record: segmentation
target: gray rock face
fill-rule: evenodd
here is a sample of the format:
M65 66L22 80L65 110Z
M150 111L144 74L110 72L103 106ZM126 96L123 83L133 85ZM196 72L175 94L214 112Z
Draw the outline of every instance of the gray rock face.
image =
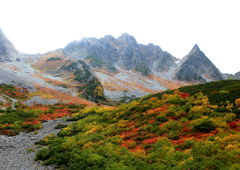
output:
M236 79L240 80L240 72L236 72L238 73L235 73L234 78L235 79Z
M0 27L0 62L12 61L15 58L20 54L18 52L13 45L6 37L2 31Z
M220 80L224 79L221 73L216 67L205 55L199 48L197 45L195 45L188 55L183 58L180 65L176 71L175 74L174 78L178 80L185 81L205 82Z
M89 55L90 57L95 59L90 61L90 66L95 67L104 68L110 71L116 70L116 65L124 69L129 70L135 70L144 74L147 72L155 70L155 71L164 72L168 71L172 67L176 66L175 62L177 59L167 52L163 51L160 47L152 44L146 45L138 44L134 37L125 33L116 39L109 35L104 37L100 39L92 38L85 38L80 41L75 41L68 44L63 50L66 55L83 59L89 59ZM153 68L154 64L156 66Z

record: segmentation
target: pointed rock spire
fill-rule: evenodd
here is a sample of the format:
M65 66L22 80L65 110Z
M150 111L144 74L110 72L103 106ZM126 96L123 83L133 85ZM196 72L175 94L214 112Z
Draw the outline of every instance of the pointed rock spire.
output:
M201 51L198 45L196 44L195 44L192 49L189 53L188 55L191 55L197 52L201 52Z
M221 80L223 79L221 72L218 69L209 59L200 49L196 43L192 49L187 56L184 57L176 73L175 72L175 77L177 80L188 81L206 82L210 81Z

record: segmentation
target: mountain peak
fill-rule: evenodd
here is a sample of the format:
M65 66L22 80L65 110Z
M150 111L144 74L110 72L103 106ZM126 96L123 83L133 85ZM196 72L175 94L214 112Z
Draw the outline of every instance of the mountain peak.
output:
M201 51L198 45L196 44L195 44L189 54L191 54L195 52Z
M199 46L196 44L195 44L193 48L195 50L200 50Z
M124 42L136 43L134 44L138 43L137 42L134 36L131 35L127 33L123 33L122 35L118 37L118 40Z
M180 67L179 67L177 73L176 71L175 77L176 79L184 81L196 81L205 82L218 80L222 80L223 78L221 73L218 69L209 59L200 49L196 43L194 46L187 56L185 56L181 63Z
M102 38L107 39L114 40L115 38L111 35L106 35Z
M127 33L123 33L123 35L122 33L120 37L133 37L133 36Z

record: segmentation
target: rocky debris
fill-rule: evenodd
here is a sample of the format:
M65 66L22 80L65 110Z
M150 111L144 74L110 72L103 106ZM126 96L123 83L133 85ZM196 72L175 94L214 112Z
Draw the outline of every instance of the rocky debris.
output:
M19 54L17 50L16 50L14 46L6 37L2 31L0 27L0 62L12 61L12 59L17 57L18 55L19 57Z
M21 77L16 75L15 73L11 71L6 69L0 68L0 84L11 84L16 86L20 86L21 87L26 88L31 91L35 90L34 89L34 88L33 84L27 81L25 76L25 78L23 78Z
M178 80L185 81L192 81L205 83L206 82L212 81L223 80L223 77L221 73L216 67L206 56L199 48L198 45L195 45L188 55L184 57L180 63L180 65L177 69L174 78Z
M60 102L59 100L55 99L44 99L39 96L33 96L32 98L24 102L24 104L29 105L29 106L37 104L48 105L52 105Z
M15 136L8 136L0 135L0 170L52 170L56 168L49 166L50 167L42 166L39 162L35 162L34 160L36 152L38 149L35 145L34 143L38 141L48 134L57 134L59 131L59 129L55 129L56 124L66 124L67 122L63 119L59 119L55 120L51 120L47 122L43 123L43 128L37 131L38 132L25 133L21 132L19 135Z

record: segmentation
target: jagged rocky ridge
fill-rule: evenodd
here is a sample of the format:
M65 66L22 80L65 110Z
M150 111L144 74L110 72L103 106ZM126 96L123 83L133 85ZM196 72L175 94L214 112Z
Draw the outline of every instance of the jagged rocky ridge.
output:
M100 39L92 38L85 38L80 41L75 41L68 44L63 50L65 54L74 57L76 57L87 60L89 64L93 67L104 68L111 72L117 71L116 65L120 67L127 70L134 70L140 72L144 75L149 75L153 71L167 72L172 67L176 66L175 60L178 60L169 53L164 51L158 46L151 44L146 45L138 44L134 37L125 33L116 39L112 36L108 35Z
M222 74L210 60L206 56L199 48L196 44L188 55L183 58L179 64L177 64L178 59L173 56L169 53L163 50L158 46L151 44L146 45L138 44L136 40L132 35L124 34L116 39L111 36L106 36L100 39L92 38L85 38L80 41L75 41L68 44L63 50L65 54L74 57L80 58L85 60L89 63L91 67L98 67L107 69L109 71L117 71L116 66L127 70L133 70L141 73L146 76L151 74L158 73L162 73L171 72L170 79L175 80L197 82L206 82L218 80L222 80L223 78Z

